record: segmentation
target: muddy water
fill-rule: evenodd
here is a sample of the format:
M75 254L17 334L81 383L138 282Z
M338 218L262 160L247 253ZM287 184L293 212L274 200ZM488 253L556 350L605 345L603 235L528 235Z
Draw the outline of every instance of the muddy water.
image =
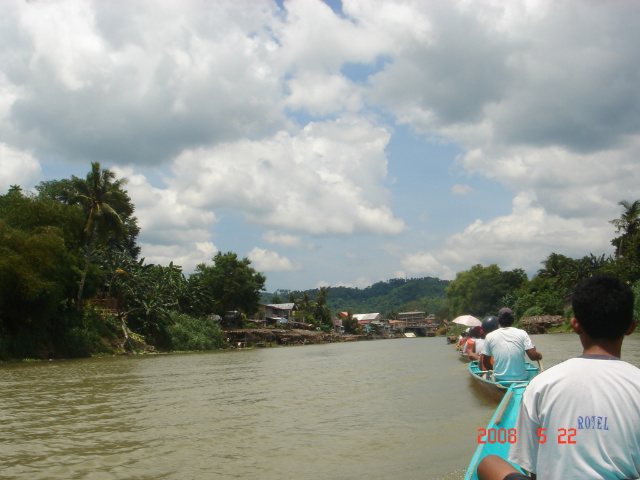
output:
M294 479L460 479L475 448L478 428L486 424L496 405L473 390L465 369L453 347L445 344L445 338L417 338L182 355L125 357L18 364L0 364L0 478L9 479ZM533 336L534 342L545 357L544 368L580 353L577 337L568 334ZM625 344L622 357L640 367L640 335L633 335Z

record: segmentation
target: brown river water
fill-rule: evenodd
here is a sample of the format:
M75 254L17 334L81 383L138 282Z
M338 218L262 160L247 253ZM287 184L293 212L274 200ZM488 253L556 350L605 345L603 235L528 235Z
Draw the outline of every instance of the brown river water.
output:
M100 480L123 479L333 479L446 480L461 479L476 447L478 429L486 425L497 405L477 392L454 348L441 337L404 339L174 355L114 357L64 361L0 364L0 479L81 479ZM544 369L582 352L576 335L570 334L533 335L534 343L544 355ZM640 367L640 334L634 334L625 341L622 358Z

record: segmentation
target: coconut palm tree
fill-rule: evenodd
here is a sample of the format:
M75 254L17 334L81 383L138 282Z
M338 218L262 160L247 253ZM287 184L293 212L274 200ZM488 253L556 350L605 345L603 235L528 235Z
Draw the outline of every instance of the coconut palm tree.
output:
M93 251L96 245L105 243L111 238L121 238L126 234L125 224L122 220L133 213L133 207L126 192L120 187L126 183L126 179L116 179L114 173L107 169L101 169L99 162L92 162L90 171L84 180L73 176L72 181L75 191L75 201L83 208L85 216L84 234L86 241L85 263L77 296L77 306L79 310L87 274Z
M616 233L622 233L622 235L613 240L612 243L616 248L616 257L623 256L625 255L628 244L640 231L640 200L630 202L624 200L617 203L625 209L620 218L612 220L609 222L617 228Z

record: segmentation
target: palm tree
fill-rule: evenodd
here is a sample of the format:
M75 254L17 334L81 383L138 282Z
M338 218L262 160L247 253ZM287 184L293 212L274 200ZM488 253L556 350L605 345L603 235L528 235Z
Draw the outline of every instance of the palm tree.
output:
M624 256L628 241L629 240L633 239L640 230L640 200L637 200L632 203L623 200L617 204L625 208L625 210L620 218L612 220L609 223L613 224L616 228L616 233L620 233L623 232L621 236L613 240L612 243L616 248L616 257L620 256Z
M78 292L76 308L79 309L89 266L94 247L98 244L103 244L111 238L122 238L126 232L125 225L122 218L128 216L133 212L133 208L125 191L120 188L126 183L125 179L116 180L114 173L106 169L101 170L99 162L92 162L90 171L85 180L72 176L72 182L75 190L76 202L82 206L85 216L84 234L86 241L86 252L85 263Z

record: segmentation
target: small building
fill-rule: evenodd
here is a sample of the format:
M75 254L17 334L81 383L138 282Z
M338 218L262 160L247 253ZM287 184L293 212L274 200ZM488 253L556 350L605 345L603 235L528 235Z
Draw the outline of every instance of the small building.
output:
M368 313L366 314L355 314L351 317L356 320L357 320L358 324L368 333L373 329L373 325L377 325L376 329L381 328L382 322L382 317L380 313Z
M282 304L261 304L263 311L263 319L267 325L287 324L293 321L293 314L295 310L295 303L286 303Z
M393 331L403 333L405 329L406 326L406 322L402 320L389 320L389 326L391 331Z
M408 324L417 324L426 323L426 317L427 317L425 312L415 311L409 312L403 312L398 314L398 319L404 321Z

